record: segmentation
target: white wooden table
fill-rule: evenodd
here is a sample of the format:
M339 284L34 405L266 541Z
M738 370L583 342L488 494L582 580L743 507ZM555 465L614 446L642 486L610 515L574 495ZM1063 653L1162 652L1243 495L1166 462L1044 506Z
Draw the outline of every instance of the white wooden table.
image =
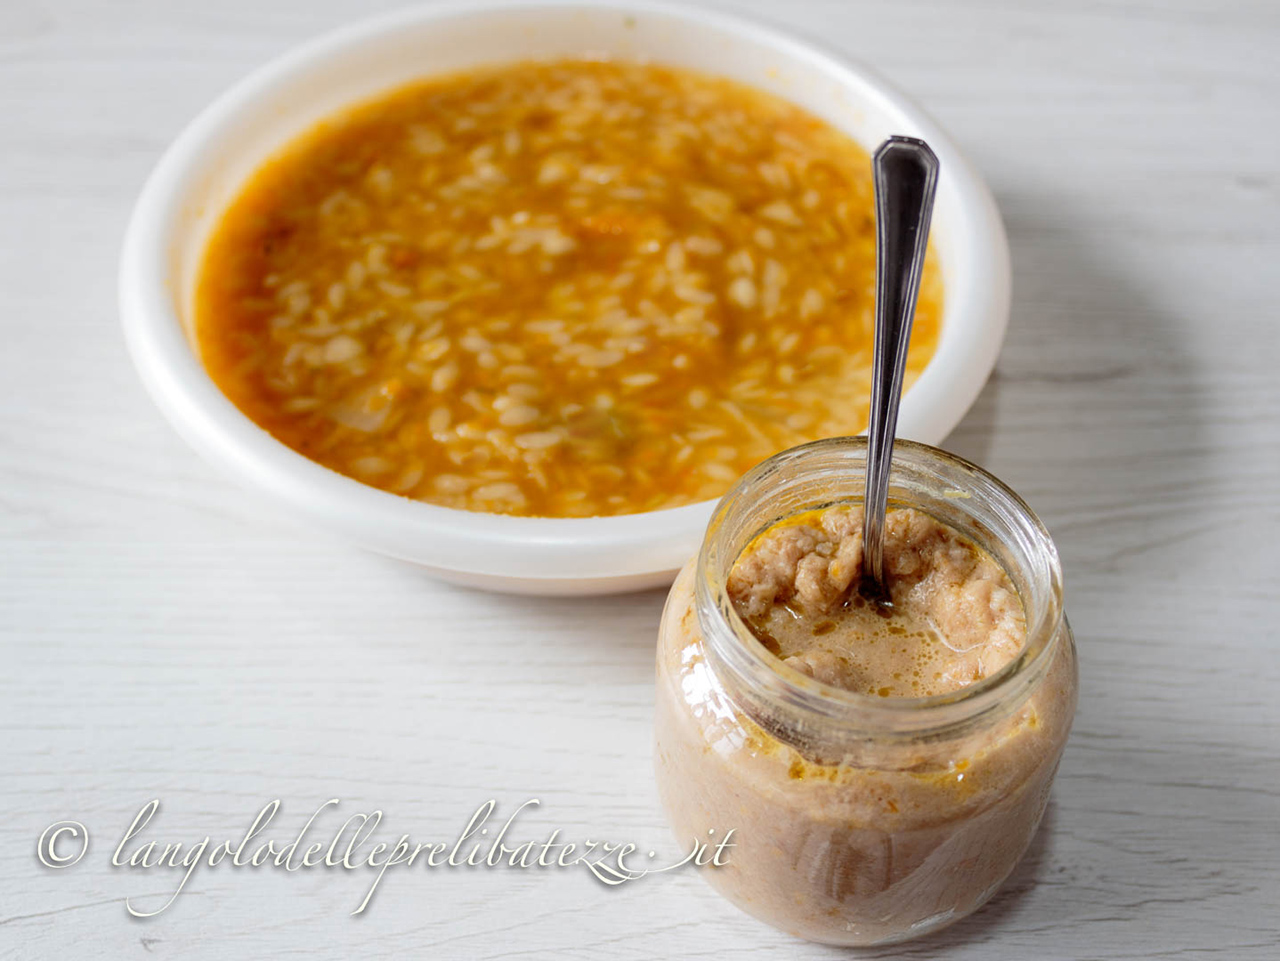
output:
M555 601L489 596L452 588L287 525L204 466L162 421L133 376L116 322L114 269L125 216L153 161L182 124L227 84L297 41L381 5L348 0L89 3L5 0L0 12L0 811L0 958L460 957L497 958L839 957L839 951L795 943L737 913L688 870L606 889L583 870L392 869L365 914L353 918L371 871L200 868L171 908L147 921L126 912L160 907L182 872L110 867L111 854L137 810L152 797L163 805L139 842L237 838L268 800L283 802L266 836L287 840L325 799L341 798L340 816L383 809L383 835L449 840L487 798L503 813L536 796L521 836L628 840L674 857L650 775L651 654L662 595ZM1275 265L1280 254L1280 9L1274 2L837 0L742 3L872 61L937 114L990 180L1008 222L1016 270L1012 328L996 374L948 446L987 465L1026 496L1054 532L1064 556L1084 683L1078 718L1043 833L1009 885L985 911L928 941L868 956L1004 959L1280 958L1280 551L1280 314ZM38 863L36 841L48 824L79 820L93 837L84 860L58 871Z

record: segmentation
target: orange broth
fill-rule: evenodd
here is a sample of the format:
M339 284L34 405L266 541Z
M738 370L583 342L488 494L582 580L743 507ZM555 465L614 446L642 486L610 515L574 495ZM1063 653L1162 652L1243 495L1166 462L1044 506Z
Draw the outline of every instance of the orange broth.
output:
M873 196L868 155L846 135L788 102L733 82L651 64L573 60L507 65L421 81L341 113L298 138L254 175L220 221L205 255L197 290L196 331L203 362L221 389L244 413L290 448L334 470L399 495L456 508L524 515L564 517L636 513L718 497L747 468L787 446L864 429L870 378L874 273ZM918 377L938 343L942 302L940 273L931 254L917 310L906 383Z

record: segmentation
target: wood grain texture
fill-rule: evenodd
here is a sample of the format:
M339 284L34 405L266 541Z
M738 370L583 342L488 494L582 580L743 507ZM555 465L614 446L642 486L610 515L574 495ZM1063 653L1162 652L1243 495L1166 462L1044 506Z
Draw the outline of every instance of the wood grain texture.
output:
M506 808L539 796L528 836L610 837L673 852L649 773L652 657L660 594L580 601L503 598L446 587L286 524L197 461L147 401L126 358L115 313L114 271L123 223L151 164L183 123L227 84L299 40L382 5L354 0L87 3L8 0L0 8L0 644L0 958L497 958L844 957L843 953L793 942L735 912L689 871L606 889L581 871L392 870L365 916L349 918L369 881L365 873L202 870L171 910L147 922L128 918L123 898L172 891L176 875L110 869L109 852L146 799L163 800L153 836L169 840L234 837L268 799L281 798L278 838L332 796L345 814L382 808L389 833L448 839L487 797ZM1082 667L1082 703L1044 829L1008 887L983 912L929 940L865 957L982 959L1273 958L1280 956L1280 559L1280 386L1280 325L1274 268L1280 251L1280 8L1273 2L929 0L758 0L739 4L875 63L950 128L995 189L1013 241L1015 288L1011 333L995 375L947 446L983 463L1022 492L1052 528L1063 554ZM42 869L33 852L42 828L70 817L95 833L88 857L65 871Z

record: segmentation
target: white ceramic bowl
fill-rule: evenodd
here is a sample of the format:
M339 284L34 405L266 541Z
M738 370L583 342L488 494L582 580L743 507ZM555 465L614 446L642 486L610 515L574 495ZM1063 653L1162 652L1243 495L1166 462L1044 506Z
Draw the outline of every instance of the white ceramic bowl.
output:
M869 150L891 133L928 140L942 162L932 233L944 275L945 310L938 352L902 402L899 435L935 445L951 430L972 403L994 364L1007 322L1010 281L1007 243L997 209L984 183L932 120L868 69L772 27L705 9L616 0L604 3L457 3L409 9L342 28L263 67L224 94L185 129L157 165L137 204L124 243L120 281L121 312L130 351L148 390L178 431L211 462L290 510L367 548L421 565L442 578L492 589L551 594L605 593L664 585L699 545L714 502L636 515L587 519L518 518L442 508L382 492L320 466L273 439L227 400L203 369L193 346L191 327L193 293L201 252L220 215L259 163L314 123L343 107L419 77L495 62L592 54L653 60L727 76L785 97L846 131Z

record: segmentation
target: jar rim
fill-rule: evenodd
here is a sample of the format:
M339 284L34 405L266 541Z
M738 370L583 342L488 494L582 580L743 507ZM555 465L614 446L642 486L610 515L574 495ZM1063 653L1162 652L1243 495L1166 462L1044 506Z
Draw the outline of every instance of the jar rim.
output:
M913 738L954 731L1017 703L1048 669L1064 623L1062 567L1057 549L1042 521L1018 494L991 473L960 456L929 445L902 439L895 441L890 487L905 469L921 469L936 475L941 468L970 482L970 490L956 491L953 484L942 496L965 498L980 495L1000 509L1005 520L1011 521L1037 586L1034 610L1023 590L1018 591L1026 617L1026 641L1017 656L983 679L950 692L922 697L875 697L818 681L783 662L760 643L727 597L727 577L737 557L723 558L718 536L752 490L785 468L834 462L842 457L865 464L866 436L821 439L782 452L758 464L741 477L716 506L696 563L695 604L702 633L716 656L744 685L767 688L768 696L837 733L876 738L897 735ZM793 512L861 501L861 495L813 504ZM896 506L920 506L898 499Z

